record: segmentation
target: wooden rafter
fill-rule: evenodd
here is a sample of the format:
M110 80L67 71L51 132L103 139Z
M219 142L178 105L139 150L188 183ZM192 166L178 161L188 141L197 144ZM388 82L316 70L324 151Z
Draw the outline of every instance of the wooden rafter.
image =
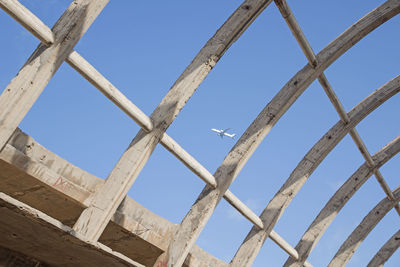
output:
M351 258L359 246L368 235L374 228L393 207L394 209L394 203L387 198L385 198L377 204L367 215L362 221L353 231L341 246L331 261L328 266L330 267L339 266L345 266ZM400 201L400 187L393 191L393 194L397 202Z
M81 215L74 227L74 230L82 234L91 240L97 240L108 223L112 215L124 198L166 130L190 97L208 74L224 53L249 25L255 18L271 1L257 1L263 3L257 8L250 8L247 4L239 7L234 13L206 44L178 79L150 117L153 123L154 128L151 132L147 133L143 130L139 131L110 174L102 188L96 193L90 205ZM255 1L247 1L251 3Z
M67 9L53 27L54 43L48 47L44 44L40 44L30 57L14 79L10 82L0 96L0 117L2 118L0 122L0 149L2 149L20 123L42 92L49 81L76 44L108 2L108 0L97 0L93 1L85 0L75 0Z
M289 258L283 266L301 266L308 257L314 247L340 211L344 206L369 178L373 174L373 170L382 166L400 151L400 135L373 156L374 167L371 168L367 163L364 163L333 195L308 228L297 245L296 250L298 251L300 260L296 261L291 258Z
M264 210L260 216L263 220L265 227L263 231L253 227L249 233L234 257L233 262L243 264L244 259L248 259L247 264L251 263L250 259L253 259L263 244L268 234L273 228L284 211L291 201L313 172L334 147L339 143L350 130L376 108L392 96L400 91L400 75L376 91L351 110L349 113L350 122L346 124L341 120L327 132L309 151L303 158L277 193Z
M367 266L368 267L383 266L384 264L400 246L400 230L399 230L387 241L375 255L371 260Z
M151 131L153 127L151 120L96 69L80 55L76 51L72 51L69 55L66 60L70 65L131 118L141 126L147 132ZM0 7L6 9L6 11L26 28L32 32L35 36L48 45L52 43L54 39L52 32L43 22L16 0L4 0L5 4L1 4L3 0L0 0ZM174 140L165 133L164 133L161 139L161 144L181 161L185 165L204 181L212 187L216 188L216 181L212 174L187 152ZM264 228L261 219L239 199L231 192L228 189L225 193L224 198L247 219L259 228ZM272 230L270 237L273 241L291 256L297 260L299 254L278 234Z
M289 6L285 0L275 0L276 3L282 15L285 19L308 60L310 64L314 66L317 64L315 55L310 45L291 11ZM330 100L339 115L340 119L346 123L349 123L349 118L343 106L331 86L324 73L322 73L318 78L319 83L320 83ZM350 130L350 135L357 147L369 166L373 168L373 161L371 155L356 129L354 128ZM396 203L390 189L378 168L374 168L374 174L381 187L390 200L394 201L396 211L400 216L400 207L398 203Z
M205 187L196 201L181 223L178 231L177 231L168 251L169 255L167 261L173 265L177 262L181 262L186 255L207 222L224 193L236 177L244 165L260 143L279 119L310 84L315 79L331 64L346 51L374 29L395 15L400 11L400 5L399 1L388 1L372 12L368 14L347 30L331 43L316 56L318 64L314 69L311 65L307 65L294 76L279 92L257 117L228 154L214 175L217 179L218 187L214 189L208 186ZM249 262L252 262L259 249L256 244L250 245L250 242L246 242L248 248L248 252L233 260L244 259ZM272 230L269 223L264 225L264 230L261 230L268 236ZM258 242L255 237L254 242L260 244L260 248L263 243L262 237ZM246 266L242 262L237 266Z

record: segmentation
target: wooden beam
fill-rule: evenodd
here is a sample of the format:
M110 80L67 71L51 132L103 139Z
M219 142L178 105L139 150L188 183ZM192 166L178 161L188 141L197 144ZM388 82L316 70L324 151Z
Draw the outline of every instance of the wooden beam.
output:
M103 76L88 62L80 55L76 51L72 51L65 60L69 64L79 73L91 83L116 105L142 127L147 131L151 131L153 126L151 120L138 108L128 99L110 82ZM47 45L54 43L54 37L52 31L43 22L16 0L0 0L0 8L2 8L14 18L23 26L34 34L38 38Z
M49 46L54 43L54 37L52 31L39 19L31 12L25 7L16 0L0 0L0 8L1 8L16 20L29 31L38 38L42 42Z
M153 127L152 123L149 117L145 114L135 105L123 94L110 82L102 75L88 62L80 55L76 51L72 51L67 58L66 62L85 78L117 106L137 123L139 126L147 131L151 131Z
M377 204L367 215L362 221L354 230L349 236L339 249L327 267L341 266L345 266L351 258L359 246L368 235L374 228L383 218L394 206L393 202L387 198L385 198ZM396 202L400 201L400 187L393 192Z
M108 177L104 185L95 195L90 205L82 214L74 226L74 230L84 235L91 240L97 240L108 223L112 215L124 198L166 130L191 96L203 80L208 74L224 53L249 25L254 19L254 14L258 14L264 7L255 10L250 6L241 6L225 23L206 44L178 79L150 117L153 123L154 128L150 133L146 133L143 129L139 132L132 142ZM268 3L271 1L259 1Z
M333 62L351 47L366 35L384 22L400 12L400 5L399 1L389 1L376 10L366 16L346 31L330 44L321 52L317 56L318 65L314 68L308 65L298 72L279 92L257 117L232 149L216 172L214 176L217 180L218 187L214 190L212 187L206 186L190 210L181 223L175 235L168 251L168 255L164 255L159 262L166 262L174 264L182 261L204 227L226 190L236 177L244 165L260 143L274 125L279 119L310 84L315 79ZM268 236L272 229L268 229Z
M273 228L282 214L293 198L301 188L313 172L334 147L339 143L350 130L370 113L395 94L400 92L400 75L373 93L352 109L349 113L350 122L346 124L341 120L327 132L308 152L293 171L288 179L269 203L260 216L264 224L264 231L253 227L237 252L233 260L237 265L248 266L252 261L262 246L269 233Z
M145 130L148 132L152 130L153 126L151 120L111 83L102 75L88 62L80 55L76 51L72 51L65 61L70 65L98 89ZM160 143L191 170L204 181L215 188L217 182L210 172L206 169L194 158L188 153L175 141L165 133L164 133ZM11 8L9 13L28 29L33 28L32 21L36 21L35 24L39 25L34 35L42 41L48 37L53 37L51 30L39 20L39 19L16 0L7 0L12 2L27 14L20 13ZM232 193L228 189L225 193L224 198L245 217L255 225L261 228L264 228L261 219ZM289 254L296 258L297 252L283 239L275 232L271 231L271 239ZM23 17L28 16L35 18L23 24Z
M314 67L317 65L316 57L311 47L304 34L292 13L292 12L289 6L286 1L287 0L274 0L276 5L281 13L282 16L288 24L289 28L299 44L304 54L308 60L310 64Z
M299 254L299 260L295 260L289 257L284 266L302 266L302 263L307 259L314 247L340 211L344 206L359 189L369 178L373 174L373 170L382 166L395 155L400 152L400 135L373 156L374 168L369 167L368 163L364 163L333 195L308 228L297 245L296 248Z
M183 163L205 182L214 188L216 188L216 181L213 175L206 169L194 158L181 147L170 137L165 133L162 138L161 142L166 149L167 149L179 159ZM256 226L262 229L264 227L262 222L260 218L246 205L229 190L227 190L224 195L224 198L239 212L246 218ZM294 248L289 244L278 234L274 231L271 231L270 237L275 243L291 256L297 259L298 258L298 254ZM306 261L306 265L311 267L312 265L307 262Z
M98 0L94 1L84 0L75 0L68 8L57 22L53 28L54 37L54 44L49 47L41 43L16 76L7 86L0 97L0 149L2 149L10 137L43 90L51 78L68 55L72 50L74 46L83 35L103 8L107 5L108 0Z
M316 58L314 53L309 43L305 37L300 27L289 6L285 0L275 0L275 4L276 3L282 15L285 19L290 29L298 42L309 62L312 66L316 66ZM345 123L349 123L349 119L345 110L343 106L332 88L325 75L322 73L318 78L320 83L340 117ZM355 128L350 131L350 134L357 147L369 166L373 168L373 162L370 154L365 144L359 135ZM383 177L379 169L374 169L375 176L381 187L384 191L388 198L394 201L394 198L390 189ZM395 203L395 209L400 216L400 207L398 203Z
M386 242L371 260L367 266L368 267L378 267L376 266L382 267L385 263L393 254L400 246L400 230L399 230Z

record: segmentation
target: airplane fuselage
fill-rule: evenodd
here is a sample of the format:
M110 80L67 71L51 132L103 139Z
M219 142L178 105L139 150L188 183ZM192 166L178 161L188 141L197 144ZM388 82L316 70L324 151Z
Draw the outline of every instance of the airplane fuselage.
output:
M221 137L222 139L225 136L232 138L235 138L233 137L237 134L231 134L227 133L227 130L231 129L229 128L224 130L220 130L216 129L212 128L214 129L210 129L213 131L217 133L217 135Z

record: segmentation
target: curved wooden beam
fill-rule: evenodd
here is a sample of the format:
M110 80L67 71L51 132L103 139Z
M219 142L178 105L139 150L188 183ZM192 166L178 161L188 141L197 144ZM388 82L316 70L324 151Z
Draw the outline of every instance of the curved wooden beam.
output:
M293 198L304 184L308 178L312 173L329 153L344 137L350 130L376 108L392 96L400 91L400 76L398 76L389 82L369 96L351 110L348 114L350 120L347 124L342 121L340 121L327 132L313 147L300 162L291 174L289 178L274 197L269 203L260 216L264 224L265 229L260 229L253 227L243 242L232 261L232 265L237 266L245 266L250 265L280 217Z
M195 91L225 52L240 36L243 32L265 8L272 0L247 0L239 7L215 34L205 45L177 80L150 117L153 123L153 130L148 133L144 130L140 130L120 159L108 177L105 183L94 196L88 208L84 210L80 217L74 226L74 230L82 234L90 240L97 240L105 228L114 212L125 197L127 193L139 174L166 130Z
M394 207L394 203L387 198L385 198L377 204L367 215L362 221L349 236L346 240L342 245L329 264L328 267L341 266L345 266L351 258L360 244L389 211ZM393 192L396 202L400 201L400 187L399 187Z
M374 169L379 168L382 166L395 155L400 152L400 135L383 148L372 157L374 164L373 168L369 167L368 163L364 163L336 192L330 199L309 227L295 248L299 254L299 261L289 257L284 266L302 266L321 237L343 207L365 182L370 178L373 173Z
M244 165L261 142L278 120L313 81L331 64L346 51L370 32L400 12L400 0L390 0L362 18L332 42L316 56L318 64L314 69L311 65L307 65L294 76L279 92L257 117L228 154L214 175L217 179L218 187L215 189L209 186L205 187L196 201L181 223L170 245L167 256L160 260L168 265L183 261L191 247L195 242L220 200L224 193L239 173ZM268 229L268 234L270 233L272 229Z
M399 230L386 242L371 260L367 266L368 267L378 267L376 266L382 267L384 264L400 246L400 230Z

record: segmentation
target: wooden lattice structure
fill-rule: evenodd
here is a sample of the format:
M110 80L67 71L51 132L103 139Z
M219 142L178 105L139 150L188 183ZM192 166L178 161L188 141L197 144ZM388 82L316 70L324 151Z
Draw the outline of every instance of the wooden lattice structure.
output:
M400 137L396 138L374 155L370 154L354 127L372 111L400 91L400 77L393 78L347 113L324 74L325 69L365 36L400 12L400 0L388 0L355 23L316 55L313 51L285 0L274 0L308 60L308 64L292 77L255 119L228 154L216 172L212 174L165 132L193 93L223 55L272 0L245 0L205 45L178 79L149 118L73 48L106 5L109 0L74 0L51 30L44 23L16 0L0 0L0 7L38 38L42 42L0 96L0 156L1 162L0 203L1 209L0 226L2 254L9 250L34 258L35 264L97 266L142 266L250 266L268 237L280 246L290 256L284 266L312 266L306 259L338 212L370 176L374 175L387 196L364 219L343 244L332 260L330 266L344 266L368 234L393 207L400 216L400 188L390 189L378 169L400 151ZM64 60L138 124L142 128L123 154L105 182L73 166L45 149L17 128ZM250 209L228 189L254 151L281 117L316 78L321 84L340 117L339 121L312 147L259 216ZM135 220L135 214L126 215L133 210L141 211L141 216L148 216L148 220L155 219L142 207L125 196L159 142L163 146L206 183L202 193L177 228L158 218L160 232L142 234L134 231L144 221ZM349 133L366 162L339 188L306 231L294 248L273 230L281 215L308 178L328 154ZM254 225L229 265L215 258L193 245L222 198L226 200ZM11 180L15 177L24 177L31 187L44 186L52 205L61 200L69 203L63 212L55 210L33 197L24 199L24 194L16 194L24 185ZM378 266L386 261L400 245L400 239L398 231L371 259L370 266ZM122 244L107 242L107 236L123 233L130 249L124 249ZM45 163L50 158L69 170L61 173ZM42 239L38 240L33 237L35 231L41 231ZM57 253L50 253L45 249L51 245ZM78 174L84 181L74 179Z

